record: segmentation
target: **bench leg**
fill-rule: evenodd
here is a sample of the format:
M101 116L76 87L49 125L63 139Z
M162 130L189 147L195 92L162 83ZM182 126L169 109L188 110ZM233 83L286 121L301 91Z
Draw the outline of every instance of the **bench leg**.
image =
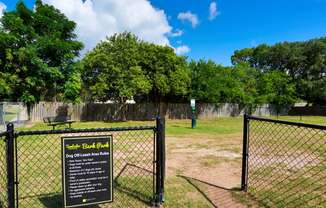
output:
M55 130L55 126L53 124L53 130Z

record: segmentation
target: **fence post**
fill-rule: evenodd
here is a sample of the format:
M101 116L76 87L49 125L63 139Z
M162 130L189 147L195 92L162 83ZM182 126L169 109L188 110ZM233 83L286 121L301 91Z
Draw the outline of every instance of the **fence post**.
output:
M14 161L14 138L15 140L14 131L14 127L13 123L9 123L8 125L7 123L7 133L6 140L7 146L6 150L7 170L7 184L8 204L8 208L14 208L15 206L15 184Z
M165 171L165 119L163 118L157 117L156 119L157 137L156 136L157 140L156 139L157 144L156 149L156 197L155 202L157 207L158 206L164 202L164 191Z
M247 114L244 114L243 127L243 146L242 163L242 168L241 185L241 190L243 191L247 191L247 183L248 165L248 130L249 132L248 125L249 119Z

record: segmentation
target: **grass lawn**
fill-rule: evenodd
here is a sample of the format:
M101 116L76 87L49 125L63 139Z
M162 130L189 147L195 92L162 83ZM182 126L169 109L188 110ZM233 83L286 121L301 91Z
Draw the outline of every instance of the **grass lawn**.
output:
M166 195L164 207L187 207L191 208L210 207L257 207L258 205L243 194L237 191L240 185L242 141L242 132L243 118L220 118L212 120L198 120L196 129L191 129L191 124L190 120L167 120L166 125L167 164L166 177ZM23 173L31 179L27 181L20 181L20 186L26 186L25 195L35 192L35 187L41 189L51 197L58 198L57 194L51 195L51 190L60 193L61 187L60 180L51 176L60 174L61 167L59 155L60 151L60 135L56 135L47 143L40 142L43 136L35 136L27 139L31 141L29 144L22 139L17 141L22 142L19 151L26 153L25 157L21 158L20 171L26 171ZM151 157L144 161L134 155L135 152L146 155L146 147L150 147L151 143L144 147L144 152L139 152L139 148L132 148L140 144L135 139L133 145L124 142L125 140L121 139L119 144L114 146L123 146L123 149L116 149L117 153L125 151L128 152L127 156L116 157L115 161L118 165L125 160L131 160L135 163L140 163L149 168L151 167ZM136 126L155 125L155 122L131 121L126 122L79 122L72 124L73 128L94 128L128 126ZM140 190L139 197L147 198L152 194L143 188L144 183L149 189L152 185L147 183L146 178L137 178L138 169L130 169L129 174L136 174L135 181L131 183ZM326 117L281 117L277 119L326 125ZM128 187L128 182L124 181L122 176L122 187L117 187L117 200L127 199L134 200L135 196L127 195L123 195L133 187ZM32 125L28 125L18 128L18 130L37 130L52 129L44 123L37 123ZM44 163L40 166L30 169L27 164L36 163L41 160L48 160L48 163ZM44 184L36 184L30 181L45 180L49 181L48 187L37 187ZM132 140L134 135L117 134L115 138L123 138L127 137ZM26 201L21 203L21 207L27 207L31 201ZM44 203L39 203L34 200L38 207L44 205ZM145 206L140 202L134 202L140 207ZM38 150L41 144L45 144L42 150ZM150 138L152 134L148 133L146 137ZM50 173L46 170L53 170Z

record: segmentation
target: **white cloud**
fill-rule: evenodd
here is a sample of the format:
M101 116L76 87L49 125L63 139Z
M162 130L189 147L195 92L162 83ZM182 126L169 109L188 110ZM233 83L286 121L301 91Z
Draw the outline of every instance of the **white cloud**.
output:
M7 7L3 2L0 2L0 19L3 15L3 14Z
M184 32L182 30L178 29L177 28L175 32L171 32L169 36L173 37L177 37L182 36Z
M169 45L168 35L172 29L168 22L167 17L164 11L154 8L148 0L78 0L43 0L43 2L54 6L60 10L69 18L77 23L77 27L76 32L79 38L85 45L85 50L91 50L100 40L104 40L106 36L110 36L118 32L128 31L132 32L142 39L160 45Z
M181 55L183 55L191 51L191 49L186 45L182 45L176 48L175 49L176 54Z
M220 12L218 11L217 4L216 2L211 2L209 8L209 20L211 20L211 21L215 19L218 14L219 16Z
M187 12L185 12L179 13L177 18L182 21L189 21L194 29L199 23L199 21L197 15L192 13L189 11Z

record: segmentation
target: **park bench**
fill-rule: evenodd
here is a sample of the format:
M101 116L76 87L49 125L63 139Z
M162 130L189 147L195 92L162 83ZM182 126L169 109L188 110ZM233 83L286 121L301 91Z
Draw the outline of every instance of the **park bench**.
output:
M76 122L71 120L71 116L57 116L55 117L44 117L43 119L44 123L46 123L49 125L47 126L52 126L54 131L56 126L64 125L68 125L70 130L71 128L72 123Z

